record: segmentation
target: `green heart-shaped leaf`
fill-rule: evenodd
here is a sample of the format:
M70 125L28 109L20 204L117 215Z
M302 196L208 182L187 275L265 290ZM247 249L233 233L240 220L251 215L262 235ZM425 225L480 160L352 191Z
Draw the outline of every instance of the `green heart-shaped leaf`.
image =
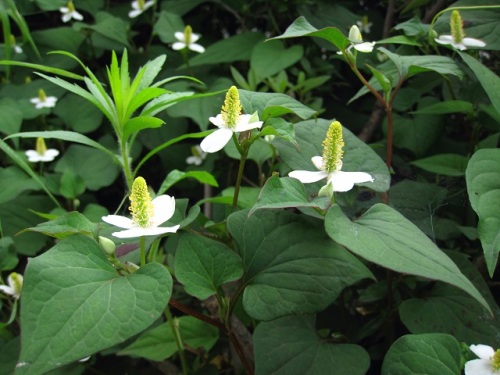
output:
M41 374L61 366L86 357L98 351L122 342L128 338L144 330L161 315L171 295L172 279L165 267L158 263L150 263L130 275L120 276L108 261L97 242L85 235L76 235L65 238L41 256L31 259L25 273L21 304L22 347L16 374L28 375Z

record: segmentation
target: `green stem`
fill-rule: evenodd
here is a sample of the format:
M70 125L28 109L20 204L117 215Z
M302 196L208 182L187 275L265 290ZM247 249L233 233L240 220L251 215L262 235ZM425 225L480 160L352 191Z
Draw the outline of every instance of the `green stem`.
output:
M175 322L172 316L168 304L165 309L165 314L170 327L175 339L181 363L183 374L186 375L188 374L188 368L185 356L184 349L178 325Z
M127 146L126 142L122 139L120 142L120 148L122 160L123 170L125 177L129 193L131 189L133 182L133 176L130 164L129 163L129 158Z
M140 257L141 267L145 265L146 265L146 255L145 240L145 236L141 236L140 239Z
M233 206L237 206L238 198L242 179L243 175L244 168L246 161L248 153L248 149L245 149L242 154L241 157L236 181L234 194L233 199Z

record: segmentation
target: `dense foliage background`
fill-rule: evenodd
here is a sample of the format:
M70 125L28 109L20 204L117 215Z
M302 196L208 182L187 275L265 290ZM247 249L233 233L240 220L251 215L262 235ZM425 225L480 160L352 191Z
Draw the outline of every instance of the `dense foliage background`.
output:
M500 348L498 253L500 249L500 171L499 16L498 1L409 1L213 0L156 1L132 18L130 1L76 0L72 3L84 19L63 22L60 8L68 5L65 0L0 0L3 46L0 50L0 234L0 272L5 285L11 271L26 275L21 300L0 294L0 374L23 374L174 374L178 373L215 374L257 373L262 374L462 374L464 362L476 357L467 347L478 343ZM138 240L118 240L101 217L112 214L128 215L128 199L134 177L143 176L153 195L167 194L176 198L176 211L169 224L181 224L179 233L145 240L150 255L139 271L123 270L137 277L135 296L122 283L76 312L65 304L89 281L79 268L90 267L80 255L84 252L107 276L116 278L116 263L100 249L99 236L114 240L118 262L140 264ZM293 170L312 169L311 156L321 155L323 139L333 119L344 126L344 170L369 172L375 180L325 200L317 195L322 183L303 185L286 175ZM232 143L192 165L186 161L213 127L208 117L219 115L228 88L238 87L244 113L258 115L264 126L239 138L242 149ZM114 118L99 106L99 89L116 98L131 92L127 75L149 93L128 115L137 122ZM459 8L466 36L484 40L486 47L461 51L434 42L438 35L450 34L450 8ZM53 162L29 163L24 151L34 149L38 137L60 152ZM205 52L171 48L189 24ZM347 38L352 25L358 25L364 41L378 42L371 53L356 52ZM57 97L55 107L36 108L31 99L44 96ZM119 324L105 314L112 310L122 319ZM143 287L147 298L135 301ZM76 360L91 355L85 363Z

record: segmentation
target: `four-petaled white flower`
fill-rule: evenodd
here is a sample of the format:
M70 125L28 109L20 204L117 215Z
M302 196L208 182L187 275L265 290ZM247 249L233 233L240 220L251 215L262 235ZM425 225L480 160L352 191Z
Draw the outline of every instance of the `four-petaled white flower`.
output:
M443 45L451 45L452 47L461 51L465 50L469 47L485 47L486 43L481 40L473 38L467 37L463 38L460 42L455 41L452 35L442 35L435 39L436 42Z
M109 215L102 217L103 221L126 230L112 233L112 235L118 238L130 238L157 235L168 233L175 233L180 226L178 225L171 227L161 227L160 225L169 220L173 215L175 211L175 198L167 195L161 195L151 200L145 180L141 177L137 177L134 181L130 198L131 203L130 210L132 214L132 219L124 216L116 215Z
M69 1L66 7L62 7L59 9L62 14L61 18L64 23L68 22L72 19L74 19L78 21L82 21L84 17L76 10L72 1Z
M373 23L368 21L368 15L367 17L366 15L362 17L362 19L357 21L356 23L359 28L362 32L367 34L370 33Z
M473 38L465 37L465 33L463 29L463 23L462 19L458 10L453 10L450 17L450 23L451 35L442 35L435 39L437 43L445 45L450 45L454 48L462 51L467 49L469 47L485 47L486 43L481 40Z
M228 90L225 101L220 114L215 117L210 117L209 121L219 128L219 129L204 138L200 145L201 149L205 152L210 153L214 153L222 149L229 141L234 134L257 128L261 128L263 123L262 121L254 121L255 115L241 114L241 105L237 88L233 86Z
M370 53L373 49L376 42L363 42L362 35L357 25L353 25L350 30L348 38L352 45L348 47L348 51L353 48L360 52L366 53Z
M131 3L133 10L130 11L128 15L130 18L134 18L138 16L154 5L154 0L151 0L146 2L143 0L136 0Z
M16 299L19 299L21 294L23 283L23 276L15 272L13 272L8 276L7 281L8 285L0 285L0 291L1 291L6 294L11 296Z
M485 345L478 344L480 345L471 345L470 350L480 358L476 359L466 362L464 372L465 370L465 375L500 375L500 349L495 351L492 347Z
M351 190L355 184L369 182L373 182L373 178L370 174L363 172L347 172L341 171L343 150L344 143L342 135L342 127L339 121L334 121L330 126L323 144L323 156L315 156L311 159L318 171L311 171L299 170L290 172L289 176L297 179L303 183L313 183L327 178L327 184L321 188L318 195L332 197L334 192L345 192Z
M46 145L43 138L37 138L36 146L36 150L30 150L24 151L27 157L29 162L48 162L53 161L55 157L59 155L59 151L55 149L47 149Z
M184 32L179 31L174 33L174 37L179 41L172 44L172 49L177 50L181 50L187 48L191 50L196 52L201 53L205 52L205 48L195 42L199 41L200 35L192 33L192 28L188 24L185 28Z
M48 108L55 107L56 103L58 99L56 97L52 96L47 96L44 91L43 89L40 89L38 93L38 97L32 98L30 100L31 103L35 104L35 109Z
M199 145L196 145L191 148L192 155L186 158L186 163L189 164L198 166L202 164L207 155L207 153L203 151Z

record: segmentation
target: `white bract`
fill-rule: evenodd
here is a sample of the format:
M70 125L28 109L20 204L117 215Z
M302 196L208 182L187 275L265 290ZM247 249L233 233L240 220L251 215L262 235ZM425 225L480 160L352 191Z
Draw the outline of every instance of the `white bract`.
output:
M113 232L112 235L118 238L130 238L157 235L168 233L175 233L180 226L178 225L171 227L161 227L160 225L169 220L173 215L175 211L175 198L167 195L161 195L151 200L145 180L141 177L137 177L132 186L132 192L130 196L131 205L130 210L132 214L132 219L124 216L116 215L109 215L102 217L102 220L108 223L126 230L118 232Z
M478 39L466 37L459 42L455 41L452 35L442 35L435 39L436 42L443 45L450 45L454 48L462 51L467 49L469 47L485 47L486 43Z
M362 20L358 20L356 23L359 28L362 32L367 34L370 33L373 23L368 21L368 15L367 17L366 15L362 17Z
M20 299L19 298L21 294L23 283L23 276L15 272L13 272L8 276L7 281L7 285L0 285L0 291L1 291L6 294L11 296L16 299Z
M72 1L69 1L66 7L62 7L59 9L62 14L61 18L64 23L68 22L72 19L79 20L77 21L82 21L84 16L77 11L76 10Z
M256 121L254 115L245 114L241 114L241 103L240 103L238 91L235 86L232 86L226 95L225 101L220 114L215 117L210 117L209 121L219 128L219 129L204 138L200 145L201 149L205 152L210 153L214 153L222 149L229 141L233 134L242 132L262 127L263 123L262 121Z
M196 52L201 53L205 52L205 48L199 44L196 43L201 36L193 33L191 28L188 24L185 28L184 32L179 31L174 33L174 37L179 41L172 44L172 49L177 50L181 50L187 48L191 50Z
M191 148L192 155L186 158L186 163L189 164L198 166L202 164L207 155L207 153L203 151L199 145L196 145Z
M30 150L24 151L27 157L29 162L49 162L59 155L59 151L55 149L47 149L46 145L43 138L37 138L36 146L36 150Z
M470 350L480 358L469 361L465 364L465 375L500 375L500 349L495 351L492 347L485 345L478 344L480 345L471 345Z
M152 0L146 2L143 0L136 0L131 3L133 10L130 11L128 15L131 18L135 18L154 5L154 1Z
M52 96L47 96L44 91L43 89L40 89L38 93L38 97L32 98L30 100L31 103L35 104L35 108L37 109L46 108L50 108L55 107L56 103L58 99L56 97Z

